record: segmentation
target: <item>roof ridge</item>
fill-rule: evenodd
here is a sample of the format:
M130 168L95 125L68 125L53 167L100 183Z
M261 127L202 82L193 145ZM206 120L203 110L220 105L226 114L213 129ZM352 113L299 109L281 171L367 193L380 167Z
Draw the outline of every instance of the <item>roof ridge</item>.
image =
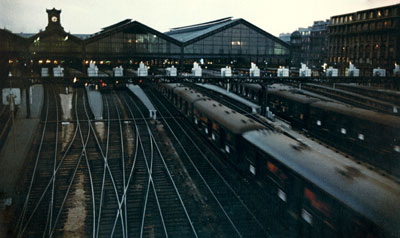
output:
M232 20L233 17L227 17L223 18L211 21L201 23L190 25L180 27L170 28L170 31L186 29L191 29L189 28L200 26L204 26L208 25L221 23L230 20Z

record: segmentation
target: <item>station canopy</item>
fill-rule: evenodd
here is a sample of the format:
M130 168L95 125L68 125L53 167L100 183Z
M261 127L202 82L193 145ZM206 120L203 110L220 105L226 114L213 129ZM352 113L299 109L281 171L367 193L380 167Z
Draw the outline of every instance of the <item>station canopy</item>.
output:
M180 53L180 46L181 42L141 23L137 21L132 21L131 19L127 19L112 25L103 28L100 32L96 33L84 40L86 51L88 57L105 57L111 54L118 57L130 57L140 55L172 55Z
M232 19L232 17L228 17L217 20L188 26L173 28L165 34L179 41L184 45L184 54L222 55L226 54L233 55L259 55L282 56L289 55L289 45L278 38L259 28L243 19Z

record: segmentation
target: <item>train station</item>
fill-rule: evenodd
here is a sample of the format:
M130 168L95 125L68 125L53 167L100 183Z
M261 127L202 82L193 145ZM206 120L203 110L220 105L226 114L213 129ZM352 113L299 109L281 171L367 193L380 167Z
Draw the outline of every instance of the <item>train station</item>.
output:
M243 18L221 17L199 23L180 24L164 31L130 18L124 18L89 34L71 33L63 22L65 10L57 7L43 9L42 17L48 19L44 29L34 33L0 29L0 193L0 237L314 237L400 237L400 72L400 4L386 6L368 3L360 11L350 10L329 15L326 21L314 21L314 28L296 30L288 39L274 35L250 15L243 14Z

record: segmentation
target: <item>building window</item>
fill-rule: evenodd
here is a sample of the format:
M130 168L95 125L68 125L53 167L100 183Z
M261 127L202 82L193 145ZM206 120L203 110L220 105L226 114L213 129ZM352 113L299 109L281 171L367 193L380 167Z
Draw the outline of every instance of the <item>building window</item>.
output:
M342 134L346 134L347 132L348 131L344 128L341 128L341 132Z
M389 15L389 9L385 9L384 14L385 17L388 17Z
M365 137L363 134L358 134L358 139L364 141Z
M374 30L375 28L375 22L374 22L370 24L370 30Z

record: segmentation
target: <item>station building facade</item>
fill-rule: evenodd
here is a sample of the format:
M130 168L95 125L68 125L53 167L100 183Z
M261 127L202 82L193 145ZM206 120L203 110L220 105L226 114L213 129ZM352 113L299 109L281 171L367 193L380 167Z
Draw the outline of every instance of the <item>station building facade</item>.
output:
M328 29L329 30L328 55L329 64L339 69L339 73L343 76L351 61L360 70L360 76L371 76L374 68L381 68L386 69L387 76L392 73L395 63L400 64L400 4L355 12L331 17Z
M290 64L290 46L284 42L243 19L226 18L210 22L190 26L175 28L165 33L160 32L139 22L128 19L107 27L92 35L74 35L66 32L61 24L61 10L52 9L47 11L48 24L45 30L35 34L14 34L7 30L0 30L0 62L3 67L2 77L14 67L21 66L26 72L37 73L40 67L54 67L56 64L75 68L84 72L90 61L95 61L99 67L113 67L119 65L135 68L142 61L147 65L155 68L173 66L190 68L194 61L201 61L211 68L231 64L235 67L243 67L248 68L251 62L262 64L266 67L277 67Z
M211 63L224 64L230 64L234 63L238 65L247 67L252 62L259 64L261 67L285 65L289 65L290 53L290 48L287 43L255 26L244 19L223 18L218 20L184 27L174 28L165 34L181 42L183 50L183 57L186 63L201 58Z

